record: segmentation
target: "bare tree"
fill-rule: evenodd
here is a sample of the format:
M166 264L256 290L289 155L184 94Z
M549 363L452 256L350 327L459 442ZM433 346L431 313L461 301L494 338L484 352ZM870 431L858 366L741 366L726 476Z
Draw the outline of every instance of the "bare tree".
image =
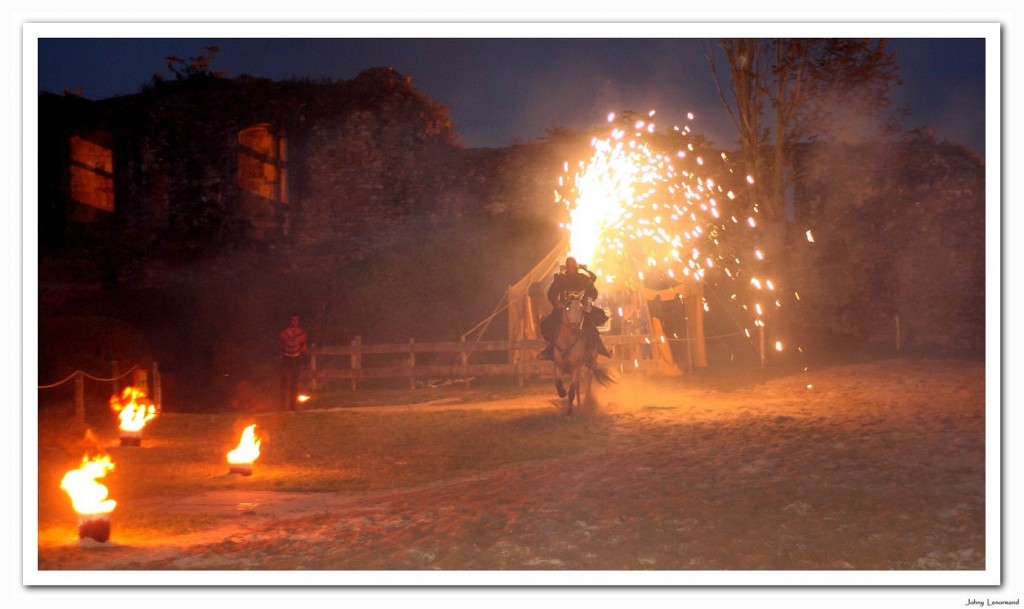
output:
M718 93L738 134L742 157L749 174L759 178L765 171L764 159L769 133L761 124L767 90L765 83L769 80L770 66L763 42L758 39L722 39L719 44L725 54L729 68L731 101L726 95L718 78L715 52L712 46L707 46L707 57ZM760 179L755 179L752 191L754 205L759 204L766 196Z
M214 57L219 51L219 45L210 45L202 47L202 53L194 57L189 57L187 61L180 57L173 55L164 57L168 69L175 74L177 80L185 80L198 77L224 77L226 73L211 71L211 64Z
M707 59L720 97L734 123L748 170L755 178L754 201L771 221L784 219L785 191L788 185L787 170L791 169L794 146L799 142L817 139L848 139L859 135L850 127L876 126L880 129L892 126L890 121L878 120L889 106L889 94L900 82L894 54L886 50L887 40L841 39L721 39L717 45L726 58L729 69L729 96L724 90L717 71L715 45L706 46ZM761 126L771 120L774 130Z
M763 215L763 243L772 257L764 263L780 285L789 285L791 228L786 218L786 190L794 178L792 170L795 148L801 143L822 139L845 141L876 135L891 123L880 119L889 105L889 94L899 83L894 53L886 52L886 40L832 39L807 39L723 39L706 46L706 54L719 95L736 128L747 172L753 176L752 203ZM728 95L719 79L715 58L720 53L725 56L729 69ZM776 321L783 336L790 323L784 312Z

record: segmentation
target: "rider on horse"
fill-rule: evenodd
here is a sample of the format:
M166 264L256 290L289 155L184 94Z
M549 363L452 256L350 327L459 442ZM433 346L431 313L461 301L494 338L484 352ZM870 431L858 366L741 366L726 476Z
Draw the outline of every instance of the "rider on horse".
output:
M541 321L540 325L542 337L548 342L547 346L536 358L543 360L553 360L555 334L559 328L561 308L564 304L562 300L566 292L583 291L586 297L593 301L599 296L595 285L596 275L584 267L580 267L574 257L567 257L564 270L556 274L552 283L547 292L547 297L553 308L550 314ZM593 369L596 365L595 352L607 357L611 357L600 338L598 327L607 320L607 316L600 307L588 307L583 328L587 351L587 365Z

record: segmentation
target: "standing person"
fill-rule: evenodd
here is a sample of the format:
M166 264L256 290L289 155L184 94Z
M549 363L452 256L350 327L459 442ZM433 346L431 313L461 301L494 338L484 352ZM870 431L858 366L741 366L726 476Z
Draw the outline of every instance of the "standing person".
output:
M279 345L281 360L280 395L283 408L293 411L297 410L297 398L299 390L299 380L307 350L307 335L300 325L300 317L292 314L289 326L279 334Z
M543 360L552 360L555 336L561 317L561 300L566 292L583 290L586 298L594 300L599 296L595 285L596 275L584 267L580 267L575 258L570 256L566 260L563 270L556 274L547 292L547 297L553 308L550 314L541 321L540 327L542 336L549 344L536 358ZM595 354L611 357L601 340L597 326L602 324L608 319L603 310L597 307L591 307L586 313L586 322L583 329L588 353L587 365L592 368L596 367Z

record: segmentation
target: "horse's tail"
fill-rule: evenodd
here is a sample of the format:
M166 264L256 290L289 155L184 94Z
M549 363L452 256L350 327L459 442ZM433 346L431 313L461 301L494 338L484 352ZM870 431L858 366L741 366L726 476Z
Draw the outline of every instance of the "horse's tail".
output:
M598 381L599 384L606 387L608 384L615 383L615 381L611 374L605 367L597 366L592 371L593 378Z

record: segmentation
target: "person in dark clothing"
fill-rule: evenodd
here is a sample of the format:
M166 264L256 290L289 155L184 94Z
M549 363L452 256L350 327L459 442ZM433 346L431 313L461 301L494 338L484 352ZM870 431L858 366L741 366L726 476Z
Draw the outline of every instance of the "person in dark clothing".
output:
M550 314L541 321L540 327L543 338L548 342L547 346L536 358L543 360L553 360L555 336L559 326L563 296L568 292L583 291L586 298L592 301L599 296L595 285L596 275L584 267L580 267L574 257L567 257L563 271L556 274L547 292L547 297L553 308ZM607 320L607 316L600 307L587 307L583 329L588 353L587 364L592 368L596 365L594 353L611 357L600 338L598 327Z
M299 390L299 381L307 352L307 335L300 325L300 319L298 315L291 315L289 326L279 334L279 344L281 363L280 395L283 408L293 411L297 410L297 401Z

